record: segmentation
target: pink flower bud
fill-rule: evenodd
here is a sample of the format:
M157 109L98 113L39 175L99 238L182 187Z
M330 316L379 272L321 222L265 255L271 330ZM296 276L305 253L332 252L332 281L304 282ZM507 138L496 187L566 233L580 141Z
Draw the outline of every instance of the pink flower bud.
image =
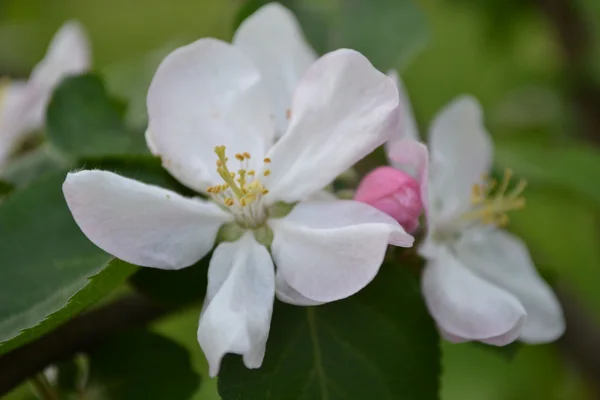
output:
M368 204L386 213L391 216L401 224L408 233L412 232L420 225L418 220L423 208L421 193L420 183L407 173L392 167L384 166L375 169L365 176L360 183L354 196L355 200Z

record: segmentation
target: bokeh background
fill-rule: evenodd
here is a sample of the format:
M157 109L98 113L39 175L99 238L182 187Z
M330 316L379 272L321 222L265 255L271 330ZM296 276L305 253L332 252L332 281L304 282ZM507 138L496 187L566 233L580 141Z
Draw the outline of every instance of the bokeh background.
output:
M544 275L558 288L570 322L567 336L557 344L519 347L513 358L471 344L457 345L444 344L442 400L600 399L600 151L600 0L415 0L427 23L427 39L420 50L397 66L409 91L422 134L438 110L456 96L467 92L477 97L484 106L487 126L497 142L496 165L499 170L508 167L529 181L526 209L511 215L510 229L524 238ZM0 75L27 76L33 65L40 60L53 33L68 19L77 19L84 24L92 43L95 69L106 76L112 93L131 98L142 91L162 56L172 47L206 35L230 40L241 0L0 0ZM155 329L185 345L193 354L195 368L206 375L205 361L195 340L198 310L194 308L155 325ZM144 102L134 98L129 117L131 122L143 124ZM206 380L198 399L218 399L215 382ZM29 398L26 386L7 397L12 400Z

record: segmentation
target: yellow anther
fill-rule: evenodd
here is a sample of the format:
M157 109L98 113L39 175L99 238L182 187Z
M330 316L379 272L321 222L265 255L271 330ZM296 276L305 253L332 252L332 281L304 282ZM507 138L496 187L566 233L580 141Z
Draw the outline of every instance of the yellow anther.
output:
M267 158L264 158L263 162L266 163L266 164L271 163L271 159L269 157L265 157Z
M522 180L518 182L514 189L508 192L510 181L513 175L512 170L507 169L504 174L503 180L497 190L494 190L498 184L495 180L491 180L485 175L483 183L474 185L472 188L471 198L472 210L462 215L462 219L478 219L485 224L495 224L499 226L506 226L509 222L509 218L507 212L523 208L525 205L525 199L520 196L526 187L526 182Z
M248 176L254 177L256 172L254 171L256 170L249 170L247 173Z
M224 200L224 204L229 207L233 206L234 204L234 200L231 198L225 198Z
M251 158L251 154L248 152L244 152L243 155L245 159L249 159Z
M235 153L235 158L240 161L243 161L244 159L244 155L241 153L237 153L236 155Z
M247 206L246 205L246 201L245 197L242 197L240 200L240 205L243 207Z
M263 174L265 177L270 175L271 173L272 172L268 169L264 171Z
M262 195L265 195L269 193L269 190L267 189L262 189L261 192Z

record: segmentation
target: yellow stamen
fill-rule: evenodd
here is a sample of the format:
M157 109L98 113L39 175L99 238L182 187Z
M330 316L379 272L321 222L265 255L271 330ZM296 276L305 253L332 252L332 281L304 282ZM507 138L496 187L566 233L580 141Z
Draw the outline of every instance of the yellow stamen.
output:
M235 158L240 161L243 161L244 159L244 155L240 153L236 153L238 154L235 154Z
M471 198L472 210L462 215L462 219L479 219L485 224L495 224L502 227L509 223L509 219L507 212L525 208L525 199L520 196L525 189L527 185L526 181L520 180L511 192L507 192L513 175L512 170L506 169L503 179L496 191L497 181L491 180L486 176L482 183L474 185L472 189Z
M251 154L247 152L244 152L243 155L245 159L249 159L251 158Z
M265 177L270 175L271 173L271 171L267 169L267 170L264 171L263 174Z
M231 198L225 198L224 200L224 204L229 207L234 205L234 200Z
M266 164L271 163L271 159L269 157L265 157L267 158L264 158L263 162L266 163Z

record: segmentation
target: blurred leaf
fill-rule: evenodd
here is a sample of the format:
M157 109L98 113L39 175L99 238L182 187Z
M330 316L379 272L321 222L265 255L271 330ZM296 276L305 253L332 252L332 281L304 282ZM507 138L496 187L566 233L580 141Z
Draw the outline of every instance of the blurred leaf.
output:
M198 389L200 378L192 369L189 355L186 349L161 335L145 331L140 331L120 335L104 342L90 353L90 385L103 394L99 398L106 400L166 400L188 400Z
M427 37L427 27L423 16L412 0L284 0L280 2L294 11L302 26L309 41L320 54L344 47L358 50L367 56L376 67L385 70L405 65L425 44ZM237 25L263 5L269 3L269 0L250 0L243 3L236 18Z
M158 303L168 307L178 307L188 305L194 302L200 302L204 299L207 283L207 275L208 265L212 255L212 252L192 266L184 269L172 271L166 271L150 268L145 268L141 269L131 278L130 283L145 295Z
M10 183L18 187L22 187L27 185L36 179L40 178L45 175L58 172L71 166L71 161L66 159L55 149L50 146L46 143L31 151L22 155L11 162L6 168L1 171L1 176Z
M510 361L514 359L522 348L524 344L520 342L514 342L504 346L494 346L479 342L468 342L473 346L478 348L483 349L497 355L505 360Z
M192 365L194 370L201 375L202 383L199 389L192 398L194 400L219 400L221 399L217 392L217 379L208 377L208 366L204 355L197 341L197 330L202 305L198 304L191 307L186 308L177 313L172 314L154 323L152 327L152 330L172 340L185 347L190 354Z
M372 283L358 294L348 299L316 307L296 307L277 302L275 308L265 359L260 369L251 370L244 367L239 356L229 355L224 359L219 376L219 392L224 400L279 399L307 399L316 400L355 399L426 400L438 398L440 366L440 355L437 331L424 305L419 289L407 271L395 265L386 264Z
M510 143L504 143L496 147L496 159L499 166L512 169L519 176L527 179L531 182L558 185L570 189L579 194L587 197L595 202L600 207L600 155L600 151L589 146L575 145L565 145L558 147L545 147L539 144Z
M109 98L101 79L93 75L82 75L65 79L54 92L47 111L47 122L48 140L55 146L66 154L74 158L91 157L131 153L147 153L142 132L129 132L122 121L123 104Z
M0 252L3 258L0 286L0 343L0 354L21 345L45 333L99 299L120 284L134 271L134 267L120 261L111 261L112 257L100 250L87 240L75 223L65 203L61 188L65 173L58 173L49 176L20 191L14 192L0 208Z

